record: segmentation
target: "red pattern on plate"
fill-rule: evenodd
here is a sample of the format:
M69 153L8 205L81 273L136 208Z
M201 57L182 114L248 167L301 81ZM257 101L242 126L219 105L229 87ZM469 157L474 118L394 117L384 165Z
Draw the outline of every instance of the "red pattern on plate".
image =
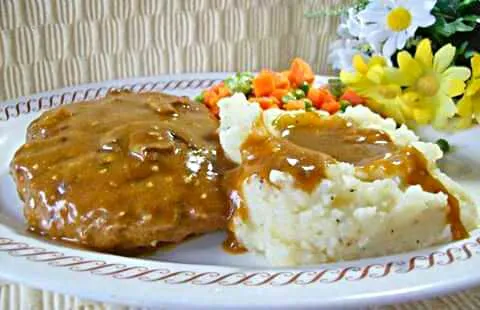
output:
M234 286L238 285L251 286L259 286L268 285L273 286L325 284L335 283L341 281L357 281L369 278L373 279L382 278L395 274L403 274L418 270L429 269L436 266L444 266L469 259L480 252L480 237L468 240L459 246L453 246L424 255L412 256L406 261L396 261L359 266L349 266L338 268L322 268L317 270L279 271L251 271L226 273L214 272L201 272L184 270L154 269L143 266L128 266L124 264L106 262L102 260L92 260L77 256L68 256L61 252L35 247L6 238L0 237L0 252L5 252L12 256L25 258L33 262L45 263L53 267L67 268L75 272L88 272L93 275L106 276L122 280L129 280L134 279L145 282L161 282L169 284L178 284ZM46 97L33 98L0 108L0 121L7 121L18 116L52 108L65 104L102 97L111 89L126 89L138 92L147 91L163 91L183 89L200 89L209 87L220 80L208 79L193 79L191 80L176 80L129 84L118 87L105 87L82 89Z
M88 272L93 275L110 277L121 280L129 280L134 279L145 282L162 282L168 284L187 284L204 286L209 285L232 286L240 285L249 286L261 286L268 285L273 286L325 284L335 283L341 281L357 281L365 279L376 279L395 274L403 274L415 271L429 269L436 266L443 266L469 259L480 251L480 237L457 246L449 247L445 249L432 252L427 255L419 255L411 257L406 261L393 261L362 266L350 266L338 268L322 268L317 270L279 271L250 271L225 273L209 271L201 272L185 270L153 269L143 266L130 266L123 264L87 259L80 256L68 256L61 252L31 246L25 243L15 241L11 239L0 237L0 252L5 252L12 256L25 258L33 262L45 263L53 267L66 268L75 272Z
M0 107L0 121L7 121L11 118L17 117L21 115L57 107L64 104L81 101L95 99L104 96L109 90L118 89L122 89L131 90L136 92L151 91L186 90L187 89L202 89L207 88L220 81L213 79L193 79L189 80L176 80L152 82L129 84L122 85L118 87L105 87L81 89L73 91L69 91L59 94L54 94L48 97L31 98L25 101L21 101L15 104Z

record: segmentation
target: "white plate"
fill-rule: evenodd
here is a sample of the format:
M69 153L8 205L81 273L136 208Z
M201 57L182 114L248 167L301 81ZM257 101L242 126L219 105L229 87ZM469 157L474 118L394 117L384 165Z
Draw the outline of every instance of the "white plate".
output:
M167 76L116 81L74 87L0 103L0 277L32 286L101 301L154 307L163 306L216 308L221 307L250 308L263 306L269 308L355 306L392 303L434 296L480 284L480 231L475 231L470 239L401 255L299 268L276 269L267 267L263 260L250 254L242 255L228 255L219 247L224 235L214 234L191 240L173 249L159 250L153 255L140 258L129 258L104 254L73 248L27 234L22 215L22 205L16 194L15 186L8 172L8 166L14 152L24 141L26 128L30 121L39 116L41 110L83 99L103 96L109 87L128 87L138 91L154 89L180 95L195 95L202 89L223 78L225 74ZM479 127L446 137L458 150L447 156L449 173L476 195L479 187L480 148ZM436 133L427 128L420 132L428 138L435 138Z

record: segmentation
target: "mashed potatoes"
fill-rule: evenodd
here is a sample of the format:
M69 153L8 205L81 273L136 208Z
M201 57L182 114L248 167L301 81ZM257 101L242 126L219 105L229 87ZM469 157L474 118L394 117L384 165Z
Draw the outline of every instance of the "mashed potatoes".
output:
M312 190L306 190L299 186L294 177L286 171L272 170L266 175L252 174L240 180L240 198L248 212L248 216L237 211L232 218L232 228L238 241L250 251L264 255L272 265L300 265L352 259L390 254L412 250L452 240L452 231L448 216L448 197L444 192L433 193L424 191L420 185L408 185L398 177L371 179L365 178L356 166L347 162L335 161L325 165L324 176L318 178ZM404 126L397 129L393 120L383 118L362 106L350 107L338 116L360 128L368 128L384 131L397 147L411 146L423 154L428 172L446 188L458 200L461 223L466 230L472 230L477 225L477 211L471 198L454 182L436 167L435 161L442 157L442 152L437 145L418 141L418 137ZM279 116L306 112L288 112L274 109L263 112L257 104L248 102L241 93L220 101L220 141L227 156L237 163L242 164L241 146L251 134L256 123L262 121L270 136L280 137L281 133L274 125ZM317 113L322 117L329 118L328 114Z

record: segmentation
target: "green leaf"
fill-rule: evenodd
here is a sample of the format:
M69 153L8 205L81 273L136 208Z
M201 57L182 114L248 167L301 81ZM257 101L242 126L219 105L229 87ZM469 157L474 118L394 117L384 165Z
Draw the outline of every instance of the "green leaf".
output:
M444 37L449 37L454 34L456 29L455 25L450 24L446 22L445 18L440 16L437 19L433 26L431 26L432 31Z
M478 4L478 0L464 0L458 5L458 9L457 10L461 13L465 13L472 9L473 6L477 4Z
M463 22L463 18L460 18L455 21L449 24L454 25L456 32L467 32L471 31L476 27L468 25Z
M454 63L455 62L456 64L457 60L465 57L464 55L469 45L469 43L468 41L464 41L461 45L456 48L455 59Z
M468 15L463 17L463 20L470 22L476 23L480 23L480 15Z
M464 57L467 59L471 58L476 52L477 51L472 50L468 50L464 53Z
M438 0L433 11L434 11L435 15L440 15L447 18L455 18L457 15L457 9L459 5L459 0Z
M443 16L439 16L433 26L429 28L432 32L433 37L436 39L438 38L434 35L436 34L448 38L458 32L469 32L475 30L475 25L470 25L463 22L464 20L463 18L459 18L452 22L448 23Z
M328 17L335 16L339 16L347 13L348 9L352 7L357 11L363 10L367 6L370 1L368 0L354 0L353 3L333 6L327 6L318 10L304 12L304 16L308 18Z
M465 53L467 46L468 48L469 42L466 41L464 42L458 47L457 46L456 54L459 55L463 55Z

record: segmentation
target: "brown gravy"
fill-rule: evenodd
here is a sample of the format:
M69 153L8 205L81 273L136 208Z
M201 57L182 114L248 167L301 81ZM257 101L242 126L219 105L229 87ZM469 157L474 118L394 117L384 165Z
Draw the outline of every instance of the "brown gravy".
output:
M218 121L210 115L205 107L188 99L159 93L148 93L112 92L103 99L64 106L47 112L31 124L28 130L27 142L18 150L11 164L11 171L17 183L19 193L25 204L24 212L31 230L54 239L62 239L102 251L122 253L141 247L151 247L163 242L177 242L192 234L199 234L219 229L225 229L229 212L226 194L222 186L223 174L231 165L223 155L217 136Z
M222 248L227 252L231 254L239 254L246 253L248 250L236 239L235 235L232 231L228 230L226 239L224 240L222 244Z
M243 205L242 200L241 184L247 178L253 175L257 175L267 182L271 170L277 170L289 173L295 178L296 186L306 191L311 191L325 175L325 169L327 165L340 161L351 163L356 166L358 177L367 181L399 176L409 185L420 185L426 191L434 193L443 192L448 196L449 211L447 217L450 224L453 237L456 240L467 237L468 233L460 220L460 212L458 200L436 179L427 170L427 162L421 153L412 147L402 148L396 146L385 132L378 130L358 128L339 117L322 118L315 113L303 113L295 115L285 115L276 120L275 126L281 133L281 138L270 135L262 122L257 123L254 130L241 147L242 155L242 165L227 176L231 188L230 197L235 196L235 201L231 204L238 214L244 219L248 216L248 209Z

